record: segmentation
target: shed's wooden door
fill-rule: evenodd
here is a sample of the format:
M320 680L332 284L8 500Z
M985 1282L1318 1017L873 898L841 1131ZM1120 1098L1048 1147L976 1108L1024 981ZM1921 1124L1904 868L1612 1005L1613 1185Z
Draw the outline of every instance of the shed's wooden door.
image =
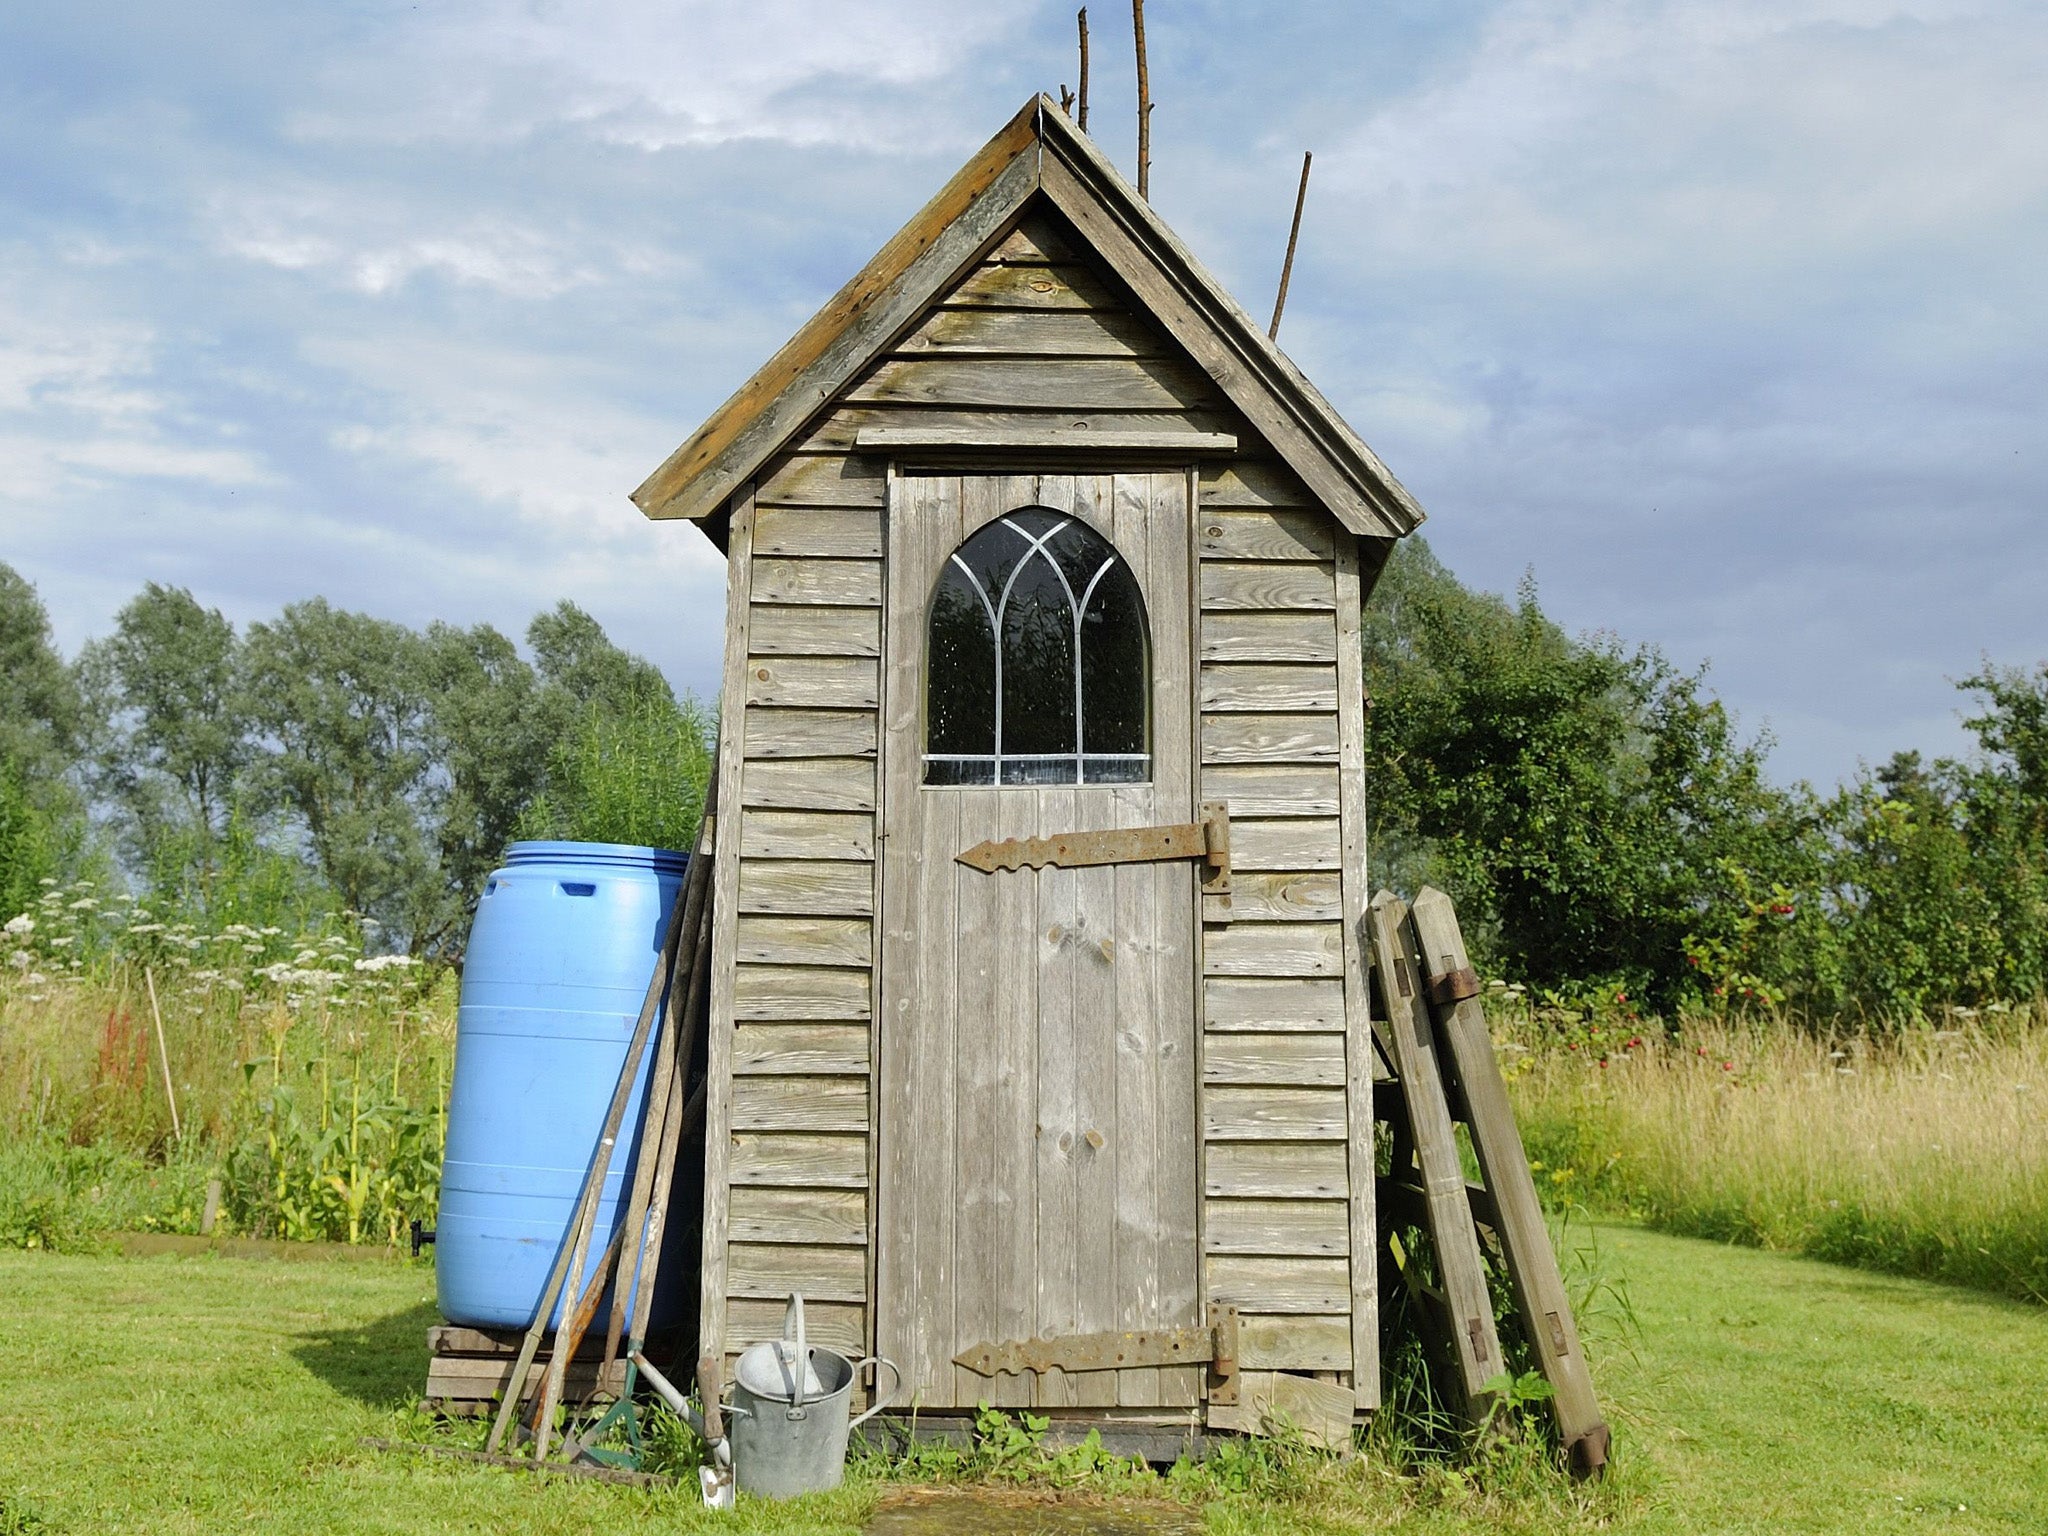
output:
M1190 862L980 873L954 857L982 839L1194 821L1189 476L1178 471L1111 475L892 474L889 498L883 743L882 961L877 1025L879 1064L877 1343L925 1408L1019 1405L1181 1406L1197 1400L1200 1367L983 1378L949 1362L973 1343L1198 1321L1195 955L1197 876ZM936 588L965 540L986 527L1026 541L1073 517L1110 544L1135 578L1149 632L1149 763L1120 783L927 783L928 627ZM1051 778L1059 765L1035 758L1025 777Z

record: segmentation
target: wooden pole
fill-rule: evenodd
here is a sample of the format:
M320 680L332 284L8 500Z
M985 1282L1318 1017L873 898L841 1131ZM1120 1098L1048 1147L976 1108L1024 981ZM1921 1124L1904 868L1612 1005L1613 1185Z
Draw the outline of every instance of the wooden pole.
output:
M1089 105L1089 36L1086 6L1079 8L1077 16L1079 40L1079 67L1077 109L1077 126L1083 132L1087 132Z
M173 1122L174 1138L182 1143L182 1129L176 1102L171 1070L168 1060L167 1045L151 968L145 966L145 977L159 1051L160 1064L170 1113Z
M1150 132L1149 122L1152 105L1150 93L1143 9L1144 0L1133 0L1133 12L1138 101L1138 142L1137 189L1141 198L1149 198Z
M1305 151L1294 212L1268 338L1276 339L1288 292L1301 224L1313 153Z

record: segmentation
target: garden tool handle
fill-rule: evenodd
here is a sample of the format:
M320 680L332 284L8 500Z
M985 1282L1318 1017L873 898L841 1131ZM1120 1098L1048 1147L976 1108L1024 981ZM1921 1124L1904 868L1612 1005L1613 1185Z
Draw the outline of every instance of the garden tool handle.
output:
M857 1428L884 1410L893 1400L902 1387L902 1374L896 1364L884 1357L869 1355L855 1364L854 1375L857 1381L862 1370L871 1365L877 1368L877 1391L875 1400L872 1406L852 1420L849 1429ZM879 1391L879 1370L884 1367L889 1370L893 1379L890 1391L886 1395Z
M723 1421L721 1363L717 1354L704 1354L697 1363L697 1381L702 1405L703 1437L707 1442L714 1444L724 1439L725 1433Z

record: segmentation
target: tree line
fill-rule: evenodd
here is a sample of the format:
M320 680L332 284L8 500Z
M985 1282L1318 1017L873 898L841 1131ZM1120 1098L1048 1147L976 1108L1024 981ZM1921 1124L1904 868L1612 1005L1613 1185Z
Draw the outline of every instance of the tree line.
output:
M1745 738L1700 675L1611 636L1571 637L1543 613L1531 584L1510 599L1467 589L1415 538L1398 548L1364 617L1373 880L1407 890L1433 882L1456 896L1485 966L1563 999L1633 996L1649 1007L1786 1008L1815 1018L1901 1021L1944 1007L1994 1008L2038 999L2048 987L2048 668L1985 667L1962 682L1975 749L1957 760L1901 752L1827 790L1769 779L1764 738ZM185 590L149 584L69 663L57 652L34 589L0 564L0 910L23 911L44 880L98 866L214 924L359 912L389 943L429 959L457 951L482 879L515 836L553 836L688 847L708 776L711 715L568 602L533 618L522 650L492 626L411 628L309 599L241 630Z
M421 630L309 599L242 630L184 590L150 583L116 615L112 633L91 641L67 664L52 643L46 614L31 585L0 563L0 909L24 911L45 881L93 869L125 878L157 904L207 922L310 923L348 913L367 920L385 944L430 959L457 952L483 879L515 837L565 837L689 846L708 774L709 717L693 698L677 696L654 666L614 645L594 618L567 602L535 617L524 635L531 661L498 629L434 623Z

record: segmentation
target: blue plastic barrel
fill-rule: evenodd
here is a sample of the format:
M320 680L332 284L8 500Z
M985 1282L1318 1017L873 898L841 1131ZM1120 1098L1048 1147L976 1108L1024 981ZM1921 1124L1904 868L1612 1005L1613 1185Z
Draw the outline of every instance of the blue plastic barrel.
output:
M517 842L484 885L463 970L436 1244L438 1302L447 1321L475 1327L522 1328L530 1324L566 1235L684 879L686 855L647 847L575 842ZM634 1145L654 1053L652 1038L640 1066L590 1242L586 1284L630 1198ZM688 1252L694 1250L694 1215L680 1206L694 1195L691 1178L679 1167L650 1329L665 1326L679 1313Z

